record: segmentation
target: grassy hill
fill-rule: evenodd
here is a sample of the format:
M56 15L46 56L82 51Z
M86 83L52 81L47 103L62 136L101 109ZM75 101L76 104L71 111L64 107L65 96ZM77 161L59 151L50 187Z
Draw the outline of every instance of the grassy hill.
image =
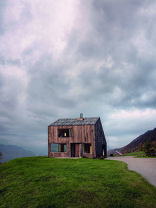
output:
M37 207L38 208L55 207L59 208L66 207L83 207L96 208L94 207L113 208L139 208L148 207L156 208L156 188L151 185L142 177L138 174L132 171L128 171L126 164L118 161L103 160L95 159L59 159L44 157L30 157L28 158L18 158L0 165L0 207L31 208Z

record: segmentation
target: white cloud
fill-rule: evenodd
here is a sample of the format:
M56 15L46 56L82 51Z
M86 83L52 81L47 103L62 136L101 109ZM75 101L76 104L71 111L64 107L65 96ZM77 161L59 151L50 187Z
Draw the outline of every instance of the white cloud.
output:
M151 4L146 3L143 8L142 6L138 12L138 15L142 15L147 17L146 18L153 16L156 16L156 4L153 0L153 3Z
M144 118L146 121L151 120L151 119L156 117L156 110L154 109L135 109L133 110L128 111L122 110L120 111L112 114L110 117L110 119L121 120L119 119L126 120L140 120L140 118Z
M62 0L56 1L45 0L44 2L40 0L34 1L18 1L13 2L10 0L7 3L4 15L5 35L0 37L1 45L0 50L2 54L8 58L15 59L23 59L23 53L27 51L32 52L30 51L37 50L42 54L46 52L51 54L52 56L57 57L60 55L66 46L66 42L71 31L74 26L75 21L77 14L77 10L79 2L67 0L65 5Z

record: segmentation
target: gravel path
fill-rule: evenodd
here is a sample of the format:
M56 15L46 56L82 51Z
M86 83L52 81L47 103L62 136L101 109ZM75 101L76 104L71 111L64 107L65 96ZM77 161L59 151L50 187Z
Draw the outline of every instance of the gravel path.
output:
M156 187L156 158L135 158L132 156L126 156L122 157L110 157L107 159L114 160L122 161L128 164L128 168L129 170L133 170L137 172L143 176L145 178L152 184Z

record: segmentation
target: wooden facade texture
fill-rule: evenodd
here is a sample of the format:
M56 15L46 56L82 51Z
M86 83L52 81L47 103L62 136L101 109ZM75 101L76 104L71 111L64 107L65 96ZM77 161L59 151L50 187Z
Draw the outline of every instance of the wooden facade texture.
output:
M62 119L61 121L57 122L57 121L48 126L48 156L51 157L80 157L95 158L100 156L104 154L105 158L107 155L107 150L106 141L100 118L92 119L92 120L88 118L84 118L84 120L79 120L75 122L74 120ZM66 146L66 148L62 151L56 152L58 151L52 151L50 146L54 144L62 144ZM63 131L65 136L59 136L59 132ZM68 136L68 132L70 132L69 134Z

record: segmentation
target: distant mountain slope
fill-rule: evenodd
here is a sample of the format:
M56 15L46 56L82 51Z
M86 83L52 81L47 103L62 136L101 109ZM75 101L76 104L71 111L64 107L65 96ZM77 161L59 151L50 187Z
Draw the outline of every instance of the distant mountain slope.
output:
M156 143L156 128L152 129L154 130L150 130L141 135L132 141L132 142L125 146L121 148L120 149L121 152L124 153L133 152L137 150L138 148L139 150L139 146L141 142L142 143L144 144L149 138L151 141L155 141Z
M110 156L110 154L117 155L116 151L120 151L120 148L115 148L117 149L110 149L107 151L107 155Z
M144 143L143 144L149 139L152 141L155 141L156 143L156 128L152 129L154 130L150 130L139 136L127 145L121 148L109 150L108 153L108 155L113 154L118 154L115 152L116 150L122 153L126 153L133 152L139 149L139 147L140 143Z
M2 158L1 162L3 163L16 158L23 157L35 156L36 154L30 151L24 149L24 148L14 145L6 145L0 144L0 151L2 154Z
M125 146L121 148L120 147L120 152L125 153L133 152L139 149L139 147L140 143L144 143L143 144L149 139L152 141L156 141L156 128L152 129L154 130L150 130L141 135L132 141L132 142Z

